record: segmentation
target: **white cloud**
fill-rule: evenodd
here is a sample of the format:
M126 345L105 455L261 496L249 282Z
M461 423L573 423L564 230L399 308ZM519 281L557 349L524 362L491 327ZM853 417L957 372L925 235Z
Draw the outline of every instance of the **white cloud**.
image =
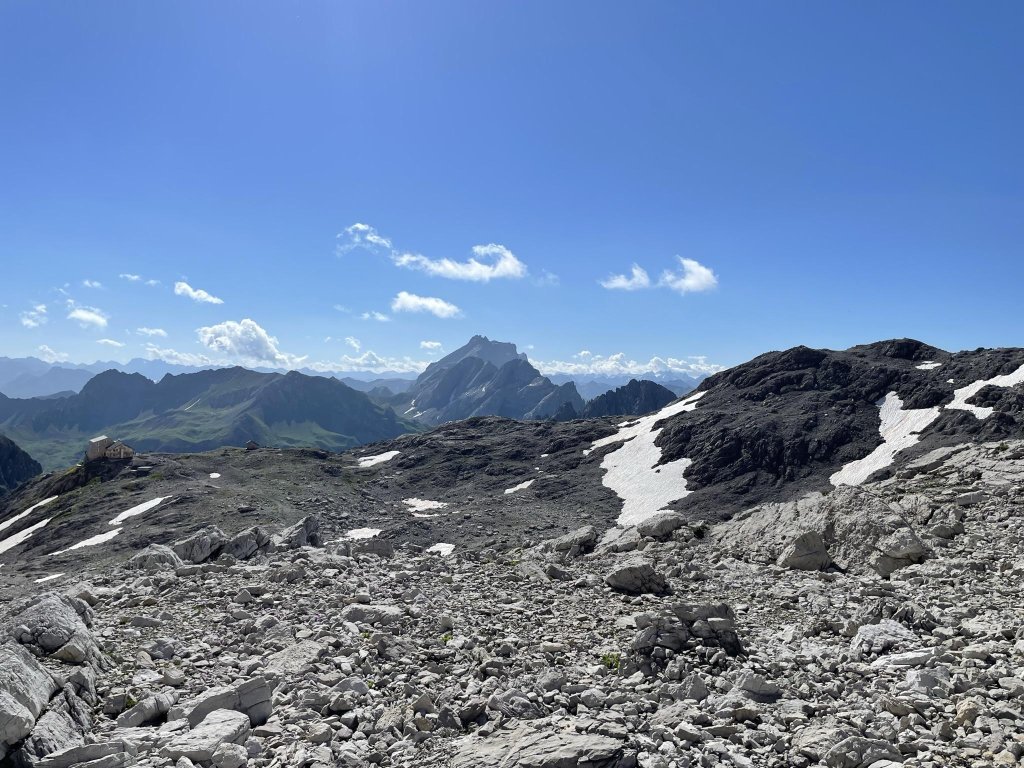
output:
M584 351L575 355L573 361L533 361L534 365L545 375L563 374L577 376L581 375L610 376L652 374L680 374L692 376L709 375L724 370L726 366L710 363L705 356L693 356L685 358L661 357L657 356L643 362L628 358L623 352L605 356Z
M461 311L456 305L436 297L424 297L409 293L405 291L400 291L390 304L393 312L427 312L441 318L453 318L460 315Z
M93 280L89 279L85 279L83 282L83 286L89 288L103 288L102 284L98 281Z
M159 280L155 279L146 280L146 285L149 286L157 286L161 284Z
M679 273L664 269L657 284L651 282L650 277L646 270L636 264L632 264L631 275L620 274L612 275L599 283L606 289L631 291L659 287L668 288L682 294L709 291L718 286L718 278L711 269L692 259L677 257L682 269Z
M432 341L427 340L423 341L420 341L419 346L421 349L433 351L438 351L442 349L442 343L438 341Z
M137 282L142 280L141 276L137 274L127 273L121 273L118 278L122 279L127 280L131 282Z
M336 236L340 242L337 247L338 253L343 254L360 247L367 248L371 250L379 248L391 249L392 245L390 239L380 235L374 227L363 223L355 223Z
M379 322L388 322L392 319L387 315L377 311L369 311L361 314L360 319L365 320L373 320Z
M630 291L649 288L651 284L648 272L636 264L632 264L631 275L627 276L623 274L613 275L600 282L601 286L610 290L625 290Z
M57 352L45 344L39 346L38 349L41 359L49 363L64 362L68 360L69 356L67 353Z
M186 282L182 281L175 282L174 293L177 295L185 296L197 302L215 304L223 304L223 300L210 294L206 291L202 289L196 289L192 287Z
M124 347L126 345L124 343L111 339L107 338L97 339L97 343L103 345L118 348Z
M198 367L213 365L215 364L211 359L201 354L182 352L167 348L161 348L153 344L146 344L146 355L148 359L158 359L171 364Z
M108 323L108 317L103 311L93 307L76 306L69 302L71 309L66 318L76 322L83 328L105 328Z
M168 334L165 330L161 328L140 327L135 330L137 334L146 336L166 338Z
M696 292L710 291L718 285L717 277L712 270L692 259L677 257L682 267L682 273L674 273L668 270L663 272L659 284L665 286L682 294Z
M379 234L373 226L357 222L337 235L339 242L335 251L342 256L359 247L374 252L383 252L398 266L423 271L431 275L457 280L484 282L499 278L516 279L525 277L528 272L526 265L520 260L504 245L494 243L477 245L471 248L473 256L466 261L457 261L449 258L431 259L418 253L406 252L395 249L391 240ZM545 272L545 279L557 281L557 277Z
M361 342L356 338L352 336L347 336L344 340L346 344L352 348L358 353L361 349Z
M399 266L421 270L431 275L457 280L480 282L488 282L493 279L505 278L516 279L524 277L527 273L526 265L517 258L509 249L502 245L493 243L474 246L472 250L474 257L463 263L446 258L433 260L419 254L405 253L393 255L394 261Z
M19 318L22 325L27 328L36 328L47 323L48 318L47 315L47 306L44 304L37 304L32 307L32 309L21 312Z
M228 321L211 326L199 328L197 332L200 343L213 352L225 357L233 362L255 365L267 365L288 368L295 367L306 358L292 355L279 350L278 341L253 320L247 318L240 321Z

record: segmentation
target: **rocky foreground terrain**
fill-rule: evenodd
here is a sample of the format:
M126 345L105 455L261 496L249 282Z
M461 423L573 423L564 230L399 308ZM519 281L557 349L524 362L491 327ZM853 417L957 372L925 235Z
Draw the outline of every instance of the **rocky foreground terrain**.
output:
M150 544L126 560L83 561L77 569L24 589L24 570L4 576L6 642L0 648L0 752L12 765L64 766L433 766L509 768L743 766L1015 766L1024 752L1024 604L1020 592L1024 569L1024 442L1013 440L934 449L881 479L794 501L762 504L717 525L670 511L651 516L635 527L583 528L528 546L439 549L377 537L362 539L328 537L317 512L276 533L263 526L226 534L209 527L167 544Z

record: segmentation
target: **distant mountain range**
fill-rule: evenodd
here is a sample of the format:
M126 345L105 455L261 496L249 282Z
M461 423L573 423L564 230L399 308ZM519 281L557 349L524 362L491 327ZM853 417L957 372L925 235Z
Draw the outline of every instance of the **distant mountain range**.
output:
M263 445L285 447L316 447L336 451L421 429L415 422L398 417L391 409L375 404L364 394L333 378L307 376L296 371L285 374L258 372L236 367L165 376L157 384L142 375L110 370L92 377L78 394L58 399L14 399L0 395L0 429L49 470L77 462L88 439L102 432L125 441L138 450L184 452L207 450L222 446L240 446L251 440Z
M408 390L392 399L392 404L402 415L431 426L476 416L491 415L517 419L534 419L553 418L559 415L575 416L584 407L584 402L572 383L557 385L542 375L513 344L492 341L482 336L474 336L466 345L427 367Z
M158 381L168 374L183 374L215 369L219 366L195 367L169 364L163 361L136 358L124 363L113 361L98 361L90 364L50 363L34 357L16 358L0 357L0 393L12 398L47 397L77 393L93 375L109 370L141 374L154 381ZM567 374L563 373L545 374L546 378L556 385L572 383L585 402L608 391L625 385L632 379L655 381L681 396L693 390L704 379L676 372L648 371L629 375ZM377 391L384 397L407 392L416 379L408 374L353 371L336 371L326 372L303 368L298 371L310 376L333 376L355 389L365 392ZM527 354L517 352L514 344L492 341L476 335L468 343L452 354L428 366L427 371L456 355L463 357L477 357L498 367L514 357L527 361ZM255 368L261 372L285 373L285 371L265 368Z

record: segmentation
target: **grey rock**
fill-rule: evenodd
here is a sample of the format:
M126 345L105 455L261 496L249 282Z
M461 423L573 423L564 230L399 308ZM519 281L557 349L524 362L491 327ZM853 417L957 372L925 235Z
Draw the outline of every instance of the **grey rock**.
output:
M808 571L823 570L832 564L832 560L825 543L820 533L816 531L806 531L797 536L783 551L778 560L778 564L783 567Z
M658 512L639 523L636 527L637 533L642 537L664 540L670 537L674 531L685 526L688 520L685 516L677 512Z
M29 734L46 705L59 687L52 677L29 652L20 646L8 643L0 646L0 745L13 746Z
M211 712L218 710L231 710L245 713L253 726L261 725L266 722L272 711L271 701L276 684L262 675L225 686L216 687L203 692L197 697L182 703L169 712L168 720L186 719L191 727L196 727Z
M286 550L295 549L305 546L322 546L322 541L319 533L320 521L317 516L308 516L286 529L272 538L272 546L278 550Z
M624 755L623 742L617 739L590 733L577 733L568 729L556 731L551 729L535 730L525 724L513 729L498 731L486 739L470 737L463 740L452 760L451 768L577 768L624 768L628 764Z
M220 745L225 743L244 744L250 733L249 717L245 714L231 710L220 709L210 712L203 721L191 730L174 737L159 753L164 757L173 760L185 757L194 762L211 762L215 753Z
M144 550L131 557L126 564L125 568L155 572L163 570L176 570L184 565L183 561L173 549L165 545L151 544Z
M655 569L650 560L637 556L633 556L615 565L605 578L605 582L614 590L630 594L665 594L669 589L664 575Z
M203 563L219 554L222 548L228 541L227 537L222 530L214 526L209 526L186 538L175 542L172 546L173 550L182 560L197 564Z
M232 556L238 560L247 560L260 553L267 551L271 544L271 534L259 526L253 526L234 535L222 546L221 553Z

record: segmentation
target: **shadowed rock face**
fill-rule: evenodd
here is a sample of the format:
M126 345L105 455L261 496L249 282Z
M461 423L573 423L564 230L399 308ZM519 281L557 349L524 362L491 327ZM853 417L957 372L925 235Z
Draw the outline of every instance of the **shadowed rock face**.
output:
M580 414L584 418L590 418L608 416L642 416L659 410L676 399L675 392L653 381L632 379L628 384L605 393L588 402Z
M696 491L677 507L702 512L729 512L764 501L794 498L810 490L829 491L829 476L846 463L865 457L880 444L878 403L888 392L896 392L906 409L940 407L952 403L955 389L1016 370L1024 363L1024 349L981 350L952 354L911 339L898 339L836 351L801 347L766 354L706 379L697 390L705 392L695 411L665 420L659 440L663 464L685 457L693 460L686 472L688 488ZM983 441L1024 437L1020 388L984 387L969 403L996 408L986 420L962 410L942 409L937 420L922 433L920 445L900 456L902 461L937 447L967 441Z
M11 440L0 434L0 494L13 489L23 482L38 474L42 471L42 466Z

